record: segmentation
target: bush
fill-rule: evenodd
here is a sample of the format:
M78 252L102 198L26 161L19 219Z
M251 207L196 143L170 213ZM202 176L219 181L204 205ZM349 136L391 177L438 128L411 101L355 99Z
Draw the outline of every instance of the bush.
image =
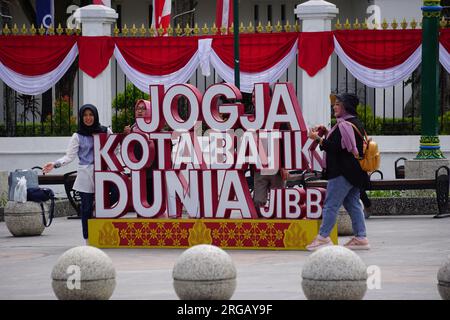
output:
M43 135L47 136L51 135L66 136L71 135L77 128L77 120L73 113L73 105L68 96L65 96L60 99L55 100L54 116L48 115L44 122L43 126L38 126L37 130L42 132L44 129Z
M28 121L24 123L21 121L14 124L9 123L7 128L5 124L0 124L0 136L12 136L16 137L37 136L69 136L77 130L77 123L76 118L73 114L73 107L69 100L68 95L55 101L55 107L53 116L49 114L45 119L44 122L34 122Z
M8 201L8 192L5 190L1 192L0 197L0 208L5 207Z
M441 123L441 117L439 117L439 126L442 122L442 127L441 129L440 127L440 134L445 135L449 135L450 133L450 111L448 111L444 113L443 118L443 123L442 121Z
M373 198L387 198L398 197L402 197L404 196L402 192L403 191L393 190L370 190L372 191L367 191L367 193L368 197Z
M117 94L112 103L112 130L117 133L122 132L124 127L131 124L135 122L134 111L134 107L137 100L142 99L149 100L149 95L143 92L138 89L131 83L126 85L126 89L123 93Z

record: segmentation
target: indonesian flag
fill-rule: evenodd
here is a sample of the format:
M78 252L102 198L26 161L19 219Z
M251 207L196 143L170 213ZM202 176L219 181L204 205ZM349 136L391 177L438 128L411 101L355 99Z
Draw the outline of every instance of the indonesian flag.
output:
M233 22L233 0L217 0L216 5L216 26L218 29L220 33L220 27L225 27L226 29L225 35L226 34L227 34Z
M156 31L157 30L161 27L165 30L164 31L163 35L167 33L167 29L170 24L171 6L171 0L153 0L152 28L153 27Z
M103 5L109 7L111 7L111 0L93 0L93 4L96 5Z

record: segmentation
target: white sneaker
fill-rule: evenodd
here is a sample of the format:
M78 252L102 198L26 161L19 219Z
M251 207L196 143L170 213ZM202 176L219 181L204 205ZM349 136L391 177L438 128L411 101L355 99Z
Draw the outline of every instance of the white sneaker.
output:
M334 245L333 244L330 238L331 237L322 238L324 237L317 236L313 241L313 242L306 246L306 249L309 251L315 251L323 247L330 246Z

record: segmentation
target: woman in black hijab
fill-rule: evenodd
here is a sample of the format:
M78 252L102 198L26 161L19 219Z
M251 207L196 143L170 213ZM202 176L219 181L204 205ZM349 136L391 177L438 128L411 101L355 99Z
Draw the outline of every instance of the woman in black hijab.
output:
M77 133L86 136L92 136L92 134L99 133L106 133L107 131L107 127L100 125L99 120L98 111L96 107L94 105L90 104L85 104L80 108L79 113L78 128ZM84 119L85 115L84 114L88 109L92 114L93 120L92 125L89 121L89 125L85 123Z
M109 128L100 125L97 108L91 104L85 104L80 109L79 113L78 128L77 132L73 134L70 140L65 156L53 162L47 163L43 168L44 174L49 172L54 168L58 168L67 165L77 157L79 161L76 180L72 188L80 193L81 201L80 212L81 210L83 236L87 245L88 233L88 219L92 218L94 195L94 147L93 134L106 133L111 134L112 132Z

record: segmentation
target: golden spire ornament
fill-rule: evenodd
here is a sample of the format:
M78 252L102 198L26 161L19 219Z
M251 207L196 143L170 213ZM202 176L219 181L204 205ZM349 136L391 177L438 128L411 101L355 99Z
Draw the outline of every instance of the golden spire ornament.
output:
M209 29L206 23L205 23L203 27L202 28L202 32L205 36L206 35L209 33Z
M24 35L26 35L28 32L27 28L25 24L24 23L21 30L21 34Z

